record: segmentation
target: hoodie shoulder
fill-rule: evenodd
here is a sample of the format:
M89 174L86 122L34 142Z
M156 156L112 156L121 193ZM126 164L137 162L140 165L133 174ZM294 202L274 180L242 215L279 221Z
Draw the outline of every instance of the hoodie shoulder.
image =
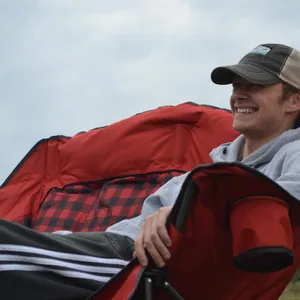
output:
M280 155L300 155L300 139L289 142L279 149L279 150L277 154Z

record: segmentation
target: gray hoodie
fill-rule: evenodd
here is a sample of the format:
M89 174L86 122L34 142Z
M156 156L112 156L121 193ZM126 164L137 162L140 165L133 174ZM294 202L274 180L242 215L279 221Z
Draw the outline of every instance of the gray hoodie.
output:
M235 140L230 143L223 144L213 150L210 154L213 162L240 162L261 172L274 181L295 197L300 200L300 128L292 130L288 130L278 137L263 146L244 159L241 159L245 142L245 138L242 134ZM161 207L173 205L177 198L182 185L188 174L186 173L170 180L154 193L146 198L142 208L141 215L132 219L127 219L113 225L107 229L107 231L127 236L135 240L146 217L153 214Z

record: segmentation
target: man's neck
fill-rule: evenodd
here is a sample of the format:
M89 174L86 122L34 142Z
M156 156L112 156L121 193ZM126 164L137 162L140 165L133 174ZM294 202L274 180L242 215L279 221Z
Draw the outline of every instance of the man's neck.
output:
M243 159L244 159L263 146L275 138L274 136L267 138L263 138L257 139L259 138L252 139L248 137L246 137L245 146L244 145L243 155Z
M243 159L244 159L263 146L279 136L289 129L291 129L291 127L285 126L281 126L278 130L273 132L273 134L271 134L267 135L266 132L261 132L259 135L256 131L256 133L245 132L244 134L245 138L245 143L243 153Z

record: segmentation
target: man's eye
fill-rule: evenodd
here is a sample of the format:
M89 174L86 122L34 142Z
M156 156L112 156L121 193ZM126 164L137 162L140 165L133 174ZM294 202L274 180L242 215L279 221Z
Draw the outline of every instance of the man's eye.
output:
M254 89L262 89L264 86L260 84L253 84L252 87Z
M235 90L243 88L245 90L255 90L262 89L266 86L259 84L246 84L234 83L232 84L233 90Z

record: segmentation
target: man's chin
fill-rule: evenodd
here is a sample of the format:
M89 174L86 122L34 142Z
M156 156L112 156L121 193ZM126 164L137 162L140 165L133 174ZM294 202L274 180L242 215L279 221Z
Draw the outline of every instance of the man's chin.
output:
M244 125L246 124L241 124L241 122L234 121L233 124L233 129L241 133L246 130L246 132L249 126Z
M253 126L249 125L251 124L247 124L240 122L233 122L233 129L240 133L241 134L247 135L247 133L252 133L253 131Z

